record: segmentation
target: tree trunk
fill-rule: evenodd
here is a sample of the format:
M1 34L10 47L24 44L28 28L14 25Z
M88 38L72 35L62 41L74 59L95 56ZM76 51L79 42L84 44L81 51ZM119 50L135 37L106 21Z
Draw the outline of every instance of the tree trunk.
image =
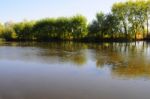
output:
M128 39L128 35L126 23L124 22L123 22L125 33L125 38Z
M147 39L149 35L148 36L149 32L149 20L148 22L149 19L147 14Z

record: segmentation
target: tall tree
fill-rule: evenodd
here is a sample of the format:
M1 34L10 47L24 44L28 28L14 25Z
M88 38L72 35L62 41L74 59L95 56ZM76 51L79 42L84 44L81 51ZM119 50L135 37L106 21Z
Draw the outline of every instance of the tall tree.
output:
M122 2L118 3L115 3L112 8L112 13L119 18L120 22L121 20L121 25L123 26L123 30L126 38L128 38L128 18L129 14L128 11L128 7L127 3L123 3Z
M109 14L105 16L107 17L106 18L103 25L104 25L104 31L103 32L109 36L110 36L110 38L114 39L115 33L116 35L119 31L119 19L115 16L113 14Z
M96 14L96 19L91 22L93 23L90 23L88 27L89 31L89 36L93 38L102 39L103 39L104 33L103 28L104 30L104 28L105 14L101 12Z
M87 20L84 16L80 15L78 15L71 18L71 24L70 25L72 26L70 26L72 30L72 34L74 39L80 39L84 38L87 34L88 33L87 28Z

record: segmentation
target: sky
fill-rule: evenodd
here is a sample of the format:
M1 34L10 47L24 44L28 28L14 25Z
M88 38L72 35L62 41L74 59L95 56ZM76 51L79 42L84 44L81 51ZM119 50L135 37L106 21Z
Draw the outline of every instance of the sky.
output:
M18 22L26 19L29 20L36 20L49 17L55 17L68 16L66 17L72 16L77 14L81 14L87 17L88 21L92 21L95 17L96 13L102 11L106 13L109 13L114 2L124 1L126 0L0 0L0 22L4 22L11 21Z

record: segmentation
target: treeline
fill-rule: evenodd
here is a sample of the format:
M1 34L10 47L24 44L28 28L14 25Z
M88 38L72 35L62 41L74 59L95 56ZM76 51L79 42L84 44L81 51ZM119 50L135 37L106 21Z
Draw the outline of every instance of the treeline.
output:
M27 41L34 41L32 40L39 41L43 41L60 40L76 40L83 39L87 34L88 33L87 28L87 21L85 17L80 15L79 15L72 17L68 18L62 17L56 19L54 18L48 18L40 20L35 22L36 21L32 21L30 22L26 21L19 23L14 23L16 24L10 23L6 23L5 26L1 26L1 37L7 39L5 40L10 40Z
M111 13L107 14L102 13L98 13L95 20L89 25L89 33L90 37L97 39L102 38L100 39L111 40L140 40L149 39L149 29L150 9L150 0L135 0L130 1L132 0L125 2L121 2L113 4Z
M48 18L36 21L26 21L18 23L7 23L3 25L0 25L0 37L3 38L8 41L16 40L19 41L48 41L69 40L82 41L80 40L87 41L122 41L143 40L149 40L150 38L149 32L150 26L149 28L150 10L150 0L143 0L131 1L132 0L125 2L121 2L113 4L111 12L108 14L104 14L103 12L97 13L96 18L95 20L88 24L87 20L84 16L80 15L78 15L71 17L50 18Z

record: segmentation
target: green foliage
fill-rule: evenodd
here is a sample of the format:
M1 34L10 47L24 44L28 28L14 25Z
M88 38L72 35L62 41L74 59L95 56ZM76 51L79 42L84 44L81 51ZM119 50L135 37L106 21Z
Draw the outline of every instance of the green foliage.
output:
M89 34L88 36L92 38L99 39L99 40L101 39L105 39L106 37L113 38L115 33L118 33L119 29L119 20L115 15L111 14L106 15L102 13L98 13L96 16L96 20L95 20L90 24L88 28L89 28Z
M80 15L75 16L70 18L61 17L56 19L50 18L44 19L36 22L34 26L33 25L33 30L34 38L36 38L38 40L43 40L41 41L46 40L46 41L51 40L67 40L80 39L86 36L87 34L87 22L86 18Z
M0 24L0 36L1 38L2 34L4 28L2 24Z
M133 37L130 37L134 35L134 38L136 41L137 37L137 35L144 35L140 38L138 38L139 39L143 38L144 39L146 37L145 34L146 27L147 29L147 35L149 31L148 30L148 26L149 28L148 24L150 23L148 23L150 12L150 0L145 0L131 1L132 0L125 2L115 3L112 8L112 10L113 14L119 18L120 22L120 26L122 27L119 27L123 30L122 33L124 33L126 38L130 38L129 37L133 38ZM147 21L147 26L145 24Z
M13 26L13 28L16 34L17 38L17 40L28 41L29 40L33 40L32 27L33 29L34 22L20 22L22 23L18 23Z
M78 15L73 17L72 16L71 21L70 27L72 30L72 34L74 39L80 39L84 38L87 34L88 33L87 30L87 21L85 17L80 15Z
M100 37L103 38L104 32L103 30L105 26L104 25L105 18L105 14L101 12L99 13L97 13L96 18L96 20L92 20L94 21L90 24L89 24L88 28L89 32L89 36L92 38L96 38L100 39Z
M96 20L92 21L93 22L88 25L88 32L89 30L88 37L89 38L101 40L107 39L111 41L113 38L113 40L117 39L128 40L138 40L145 39L149 37L149 27L150 9L150 0L140 0L132 1L134 0L130 0L125 2L120 2L113 4L111 14L98 13L96 16Z
M54 38L56 38L57 35L55 31L56 30L55 25L55 19L50 19L46 18L48 19L42 19L44 20L37 21L33 27L33 35L36 40L48 40Z
M1 34L2 38L3 38L8 41L11 41L16 39L16 35L14 30L11 28L6 28L8 29L5 28L2 32L2 36Z
M115 16L111 14L109 14L104 17L106 17L103 23L103 31L105 35L109 35L111 39L112 38L113 39L115 35L117 38L117 34L119 31L119 27L120 29L119 24L120 23L118 18Z
M80 15L78 15L71 17L70 17L48 18L36 21L37 22L29 21L31 22L26 21L14 24L13 23L9 23L6 25L0 25L0 31L1 37L5 38L7 40L31 41L36 40L34 41L39 41L68 40L76 40L74 41L83 40L97 40L95 41L106 40L110 41L113 40L133 40L150 39L149 29L150 7L150 0L131 0L124 2L120 2L113 4L112 9L112 10L109 14L105 14L102 12L96 14L96 19L91 22L91 23L87 25L87 20L84 16Z
M61 17L57 19L56 18L55 28L56 28L55 32L57 33L57 38L59 39L66 40L68 35L70 31L69 32L70 19L69 18Z

